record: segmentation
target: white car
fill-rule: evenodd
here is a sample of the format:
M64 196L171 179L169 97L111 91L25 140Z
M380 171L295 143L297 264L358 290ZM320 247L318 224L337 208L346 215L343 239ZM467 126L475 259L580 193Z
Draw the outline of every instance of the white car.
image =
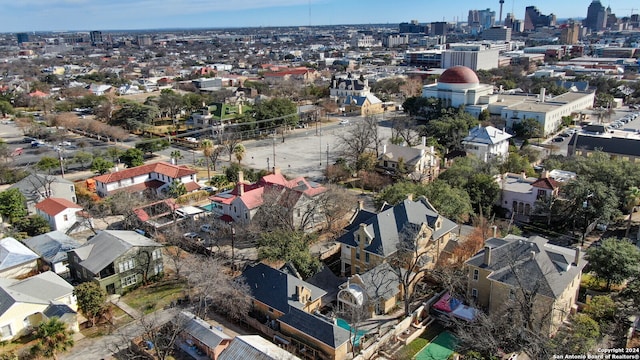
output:
M67 141L63 141L59 143L58 146L71 146L71 143Z
M208 233L212 233L214 232L214 228L209 224L205 224L201 226L200 227L200 231L203 232Z
M183 238L188 240L192 240L195 241L199 240L199 234L198 234L194 232L190 232L183 234Z
M338 123L341 125L347 125L351 122L347 119L343 119L345 120L342 120Z

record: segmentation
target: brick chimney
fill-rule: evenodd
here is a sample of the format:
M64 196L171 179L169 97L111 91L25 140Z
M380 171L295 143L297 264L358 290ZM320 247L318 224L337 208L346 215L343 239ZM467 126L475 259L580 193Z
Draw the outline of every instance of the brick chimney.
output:
M484 254L483 265L488 266L490 265L491 259L491 251L492 251L490 246L485 246L484 249Z
M236 186L237 186L237 190L238 196L240 196L244 195L244 182L243 171L238 171L238 178Z
M575 266L579 265L580 260L581 250L580 246L577 246L575 250L575 254L573 263Z

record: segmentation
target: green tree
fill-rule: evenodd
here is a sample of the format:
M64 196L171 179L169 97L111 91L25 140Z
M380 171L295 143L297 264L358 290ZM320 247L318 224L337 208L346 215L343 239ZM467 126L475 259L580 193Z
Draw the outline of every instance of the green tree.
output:
M463 189L455 188L443 181L437 180L427 184L424 194L437 211L445 217L458 222L465 222L469 219L469 215L473 213L472 203L468 193Z
M179 113L180 109L184 106L184 102L182 96L170 89L163 89L158 99L158 106L161 111L165 116L169 117L173 117Z
M631 186L625 193L625 210L629 212L629 214L626 231L625 232L625 237L628 237L631 226L632 218L633 213L636 206L640 205L640 189L635 186Z
M270 232L262 232L258 241L258 253L260 258L272 261L290 261L305 279L319 272L321 265L319 259L311 255L309 245L316 239L313 235L298 231L293 231L281 229L276 229Z
M556 337L550 341L552 348L553 348L566 353L578 354L582 354L590 352L597 342L600 336L600 327L597 322L585 314L576 314L571 317L571 331L560 331Z
M13 107L8 101L0 100L0 115L1 113L2 117L6 117L6 115L9 115L14 113L14 111Z
M46 219L39 215L30 215L32 216L17 218L13 223L15 230L19 232L24 232L28 234L28 236L35 236L47 233L51 231L50 225Z
M476 211L482 216L488 216L495 202L498 198L500 194L500 189L497 183L491 175L484 173L476 173L470 177L466 187L465 188L470 198L475 211Z
M523 120L512 123L512 129L516 137L523 139L538 138L543 136L544 130L542 126L536 119L530 118L526 118Z
M234 147L233 152L233 153L238 162L238 164L240 164L246 154L246 149L243 144L238 144Z
M91 321L91 326L95 326L96 319L100 317L104 313L107 308L106 298L107 296L106 291L97 284L93 282L85 282L80 284L74 288L73 293L76 297L79 309L85 317Z
M123 150L120 149L114 146L113 146L106 148L106 153L113 163L117 163L120 157L123 153Z
M168 191L169 196L176 198L183 195L187 193L187 190L185 185L181 182L177 180L174 180L169 186L167 191Z
M158 114L158 109L154 106L149 106L130 101L121 101L122 105L119 110L114 111L108 125L119 126L132 131L144 130L146 125L151 125Z
M263 101L256 105L253 110L255 119L259 121L284 117L284 119L269 121L271 122L264 122L260 124L260 129L269 128L273 128L284 124L289 126L293 126L298 122L299 118L296 105L293 101L283 98L274 98L269 100Z
M83 151L77 151L73 156L73 161L80 163L82 170L86 169L85 168L85 164L88 164L92 162L93 156L91 153Z
M35 166L37 170L43 171L47 171L50 175L52 171L52 170L60 167L60 160L56 158L47 156L43 157L37 162Z
M139 149L133 148L129 148L121 155L120 159L128 168L144 165L144 153Z
M606 281L608 291L612 284L620 284L632 276L638 273L638 264L640 260L640 250L634 245L628 241L609 238L603 241L600 247L590 247L587 251L586 257L589 263L588 266L589 270L595 274L597 278L601 279Z
M210 163L211 157L214 153L215 151L215 147L214 142L208 139L205 139L200 142L200 146L203 152L203 156L204 156L206 162L207 174L207 178L211 180L210 167Z
M157 140L152 140L136 143L135 148L140 150L144 153L152 154L155 152L161 151L169 147L170 145L169 141L165 139L155 139Z
M91 164L91 170L96 173L100 175L106 174L108 172L114 167L114 163L105 159L101 157L94 157L93 160Z
M507 159L500 164L501 173L507 173L505 172L516 173L520 173L524 172L528 175L532 175L535 173L528 158L522 156L516 152L509 152Z
M16 188L13 188L0 192L0 213L4 218L9 219L9 222L13 223L15 220L26 217L28 213L26 207L26 199L22 193Z
M592 298L585 308L585 313L600 324L601 326L613 320L616 314L617 310L617 305L611 297L607 295L600 295Z
M36 330L35 337L37 339L37 343L30 349L31 354L37 356L42 356L46 358L50 358L57 359L57 354L68 350L74 345L73 334L70 330L67 329L67 325L56 317L50 319L41 323Z
M171 160L172 158L175 162L175 165L178 165L178 160L183 159L184 157L179 150L175 150L170 153Z

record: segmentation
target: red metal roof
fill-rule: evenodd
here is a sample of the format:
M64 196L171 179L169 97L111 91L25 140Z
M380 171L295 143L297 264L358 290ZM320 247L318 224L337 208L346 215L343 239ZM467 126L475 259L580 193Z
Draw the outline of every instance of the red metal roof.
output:
M178 178L189 175L196 174L196 171L184 166L179 166L164 162L157 162L159 163L148 164L136 167L130 168L115 172L94 177L93 180L107 184L119 181L125 179L140 176L145 174L149 174L154 172L160 174L173 178Z
M533 188L534 187L546 189L551 189L551 190L555 189L559 187L560 183L555 180L551 178L541 178L532 183Z
M70 208L82 209L83 207L70 201L62 198L48 198L36 204L36 208L51 216L54 216L67 209Z

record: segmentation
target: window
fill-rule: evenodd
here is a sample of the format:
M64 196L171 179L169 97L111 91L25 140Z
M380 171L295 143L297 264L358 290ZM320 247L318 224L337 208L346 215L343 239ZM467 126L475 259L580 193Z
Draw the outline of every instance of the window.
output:
M132 269L135 267L135 263L134 259L129 259L119 263L119 272L121 273Z
M356 251L355 258L359 260L360 258L360 248L358 247L356 247Z
M137 280L137 275L135 274L124 277L121 281L123 289L125 287L127 287L136 284Z
M68 220L68 215L64 214L66 215L63 215L63 219L64 221L68 221L69 219Z
M269 307L268 310L271 314L272 313L274 312L273 308Z
M74 192L74 187L72 184L70 187L70 191Z
M157 249L152 252L152 260L162 259L162 254L160 249Z
M154 268L154 274L157 275L163 272L163 265L161 262L160 264L156 264Z
M119 187L122 186L122 181L120 180L118 180L118 185Z
M475 269L473 271L473 280L476 281L479 279L479 270Z
M368 263L369 263L370 259L370 254L367 252L365 252L365 262Z
M132 185L134 182L134 177L132 177L130 178Z
M473 288L472 291L472 297L475 299L477 299L478 295L478 292L476 288Z
M13 332L12 332L10 324L8 324L1 327L0 326L0 330L2 334L2 338L7 338L13 336Z

